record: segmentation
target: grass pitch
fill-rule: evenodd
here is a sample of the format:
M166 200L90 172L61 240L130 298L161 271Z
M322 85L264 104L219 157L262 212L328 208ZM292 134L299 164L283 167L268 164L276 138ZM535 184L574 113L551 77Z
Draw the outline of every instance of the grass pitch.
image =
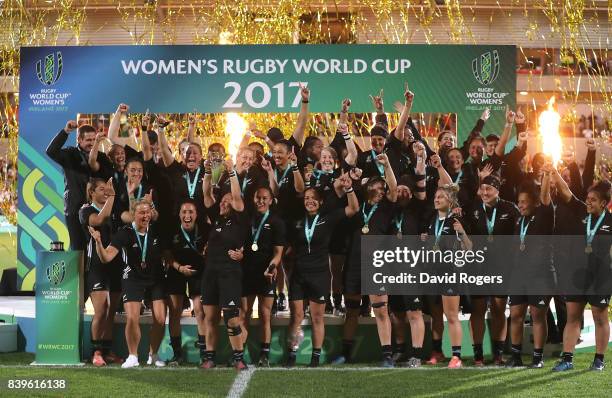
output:
M549 358L544 369L465 368L453 370L446 369L442 366L417 369L393 369L385 370L368 367L338 367L324 366L317 369L297 368L289 370L281 368L257 369L252 375L242 396L249 397L283 398L288 397L400 397L404 396L433 397L472 397L476 396L515 397L519 396L536 397L593 397L608 396L612 390L612 366L603 372L592 372L587 370L592 360L592 353L577 353L575 358L573 371L554 373L550 370L555 362ZM94 397L176 397L223 397L228 395L236 379L236 372L232 369L221 367L211 371L203 371L195 367L155 369L148 367L125 370L112 366L105 368L94 368L90 365L80 368L29 367L34 355L20 353L16 354L0 354L0 397L36 397L41 396ZM66 390L7 390L8 379L64 379L68 382Z

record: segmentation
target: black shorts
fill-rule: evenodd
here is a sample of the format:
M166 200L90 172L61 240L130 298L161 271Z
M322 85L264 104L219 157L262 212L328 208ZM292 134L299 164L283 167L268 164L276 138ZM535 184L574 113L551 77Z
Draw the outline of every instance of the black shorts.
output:
M361 274L360 265L352 266L347 263L343 270L343 290L344 294L361 294Z
M157 300L165 300L166 296L165 288L163 280L147 279L140 279L132 277L133 278L127 278L122 280L122 302L140 302L144 300L156 301Z
M594 307L605 308L609 306L611 297L610 295L569 295L567 296L563 296L563 300L566 302L576 302L587 303Z
M409 311L419 311L423 309L424 301L424 296L402 295L390 295L388 298L389 303L389 307L392 312L397 312L397 313Z
M202 278L201 297L202 304L220 306L224 308L235 307L240 307L242 291L242 270L240 266L235 263L227 264L219 264L209 263L204 270Z
M549 304L550 300L549 296L520 295L511 295L509 299L509 305L512 306L526 304L533 307L540 308L547 308Z
M92 264L86 272L86 290L87 294L97 291L107 291L115 293L122 291L122 264L114 261L106 264Z
M263 266L259 266L247 264L244 264L242 268L243 275L242 284L242 297L252 296L275 297L276 281L272 283L264 275L264 273L267 268L267 264L263 262Z
M186 287L188 288L189 297L197 296L201 294L202 276L202 272L197 272L194 276L188 277L173 268L168 269L166 281L166 290L169 295L183 295L187 294Z
M302 300L309 300L320 304L325 303L325 298L330 294L331 286L331 274L328 268L320 270L309 270L305 272L301 270L295 269L291 274L289 282L289 301Z

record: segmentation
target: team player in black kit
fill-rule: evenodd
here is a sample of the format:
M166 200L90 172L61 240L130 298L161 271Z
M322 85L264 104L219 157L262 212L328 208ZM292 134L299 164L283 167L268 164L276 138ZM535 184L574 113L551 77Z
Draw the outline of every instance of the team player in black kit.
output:
M256 297L259 305L258 309L260 328L260 338L261 346L258 366L267 367L269 363L270 344L272 335L271 324L271 315L278 272L278 268L281 262L286 239L285 223L277 216L272 208L274 197L271 190L267 185L256 189L253 201L255 212L251 215L250 232L245 249L245 256L242 264L243 274L242 297L242 313L244 329L247 330ZM244 333L243 341L246 345L247 333Z
M100 152L103 137L86 125L79 126L76 148L61 148L77 122L69 122L48 147L47 154L62 166L66 175L66 213L72 248L86 248L86 283L95 310L92 325L92 363L97 366L119 361L110 350L112 316L120 289L127 317L125 332L129 354L123 367L138 366L139 320L143 301L150 303L152 322L148 364L166 366L157 354L164 332L166 305L169 310L169 336L173 353L167 364L180 365L185 359L180 326L186 294L191 300L197 327L202 369L215 367L219 323L224 322L232 348L232 364L237 370L247 369L243 353L256 300L261 332L250 335L260 346L258 365L269 366L272 360L274 296L282 308L285 276L288 280L291 315L286 365L295 366L303 334L301 323L310 312L312 340L311 366L319 366L325 333L323 317L332 292L336 309L342 308L340 291L348 311L341 350L333 352L335 364L352 361L360 308L360 238L364 235L418 236L425 232L431 247L478 248L480 235L490 250L486 261L492 266L511 260L532 264L533 275L522 275L516 283L528 285L532 278L549 279L548 261L536 255L550 253L551 262L563 267L568 248L535 242L534 238L553 234L583 236L587 265L598 268L612 223L608 209L611 188L605 179L592 184L595 152L591 142L583 175L575 163L563 169L553 166L542 153L533 156L531 173L519 166L528 149L524 115L507 110L502 136L481 134L491 112L486 108L462 147L457 149L455 135L444 125L433 150L419 131L420 120L409 118L413 97L406 87L398 125L391 130L381 94L371 97L376 113L366 141L351 139L360 129L348 116L350 101L344 100L335 138L328 146L322 137L306 137L310 91L300 86L301 107L295 131L287 140L277 127L264 134L251 127L233 161L228 161L218 184L212 183L210 162L226 157L224 145L213 142L205 152L195 140L196 115L189 116L187 136L172 149L167 138L173 127L164 117L147 115L141 121L140 138L132 148L118 134L120 121L130 108L121 103L112 119L109 137L114 144L109 155ZM421 366L425 332L422 310L432 314L433 352L429 364L444 361L442 338L446 317L451 343L450 368L463 367L459 310L469 313L476 366L484 365L485 313L490 310L494 363L502 365L506 335L513 341L508 366L522 366L522 327L528 307L534 333L533 368L542 368L549 295L511 295L508 303L505 295L459 297L449 285L438 297L370 295L383 353L383 366ZM564 354L554 370L570 370L585 304L590 304L596 328L596 353L591 370L602 371L610 326L606 317L610 296L564 295L568 318L564 334ZM403 350L406 318L411 328L411 352L407 356ZM517 147L506 152L516 122ZM510 304L510 328L508 334L505 311ZM264 139L270 153L258 142L249 142L253 138ZM391 355L392 336L396 343L396 356ZM558 316L565 310L555 302Z
M231 184L231 192L225 193L218 202L214 197L212 189L210 163L205 163L205 175L203 185L204 203L212 222L206 254L206 265L204 271L202 285L202 302L204 306L206 325L206 347L205 358L201 366L204 370L215 367L215 349L218 338L217 333L217 326L222 313L233 352L232 359L234 367L239 371L248 368L243 358L243 338L240 334L245 333L240 317L240 312L242 289L242 271L241 262L244 257L244 248L247 242L250 225L248 216L246 212L237 176L231 159L227 159L225 165Z

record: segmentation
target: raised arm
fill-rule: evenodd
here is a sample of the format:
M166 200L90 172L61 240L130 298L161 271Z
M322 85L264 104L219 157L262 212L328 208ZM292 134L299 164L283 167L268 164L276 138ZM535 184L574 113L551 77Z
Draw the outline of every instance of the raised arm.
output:
M62 166L64 162L64 153L62 150L63 145L65 144L68 138L69 134L77 128L77 123L73 120L69 120L66 124L64 128L55 136L48 146L46 150L46 154L53 160Z
M298 143L300 147L303 145L304 139L305 130L307 125L309 112L309 105L310 91L307 87L300 84L299 86L302 100L301 101L301 106L296 125L293 135L294 140Z
M510 136L515 119L519 113L524 121L524 117L519 107L516 116L513 111L511 111L507 104L506 109L506 121L503 132L497 144L495 149L495 153L500 159L504 157L505 152L505 148Z
M230 157L226 160L225 165L226 171L228 172L230 180L231 194L232 198L232 202L231 206L235 211L242 212L244 209L244 203L242 198L242 194L238 178L234 166L232 159Z
M552 167L551 174L551 179L552 179L551 183L554 183L557 189L557 193L561 198L566 203L570 201L573 195L572 192L564 179L560 175L555 167Z
M374 96L370 95L370 98L378 116L379 115L385 115L384 108L383 93L383 89L381 89L378 95Z
M100 170L100 165L98 161L97 162L98 156L100 143L105 139L104 134L100 133L96 133L96 138L92 147L89 154L88 161L89 166L92 171L96 172Z
M193 113L188 115L188 122L187 139L189 143L195 143L195 132L196 130L197 116Z
M103 224L106 219L110 218L113 207L114 202L115 194L113 183L113 178L110 178L107 182L105 188L105 192L108 198L104 205L99 213L90 215L88 221L89 226L97 227Z
M544 172L541 184L540 195L540 200L542 204L546 206L550 205L551 201L550 187L551 185L551 175L553 166L551 161L547 161L544 166L543 169Z
M485 109L481 115L481 117L477 120L476 124L465 141L460 149L465 160L469 157L469 146L472 139L480 135L484 126L490 115L489 107Z
M584 166L584 170L582 176L582 183L583 189L582 196L586 198L586 192L589 187L593 184L594 179L594 175L596 156L596 148L594 139L590 138L586 140L587 153Z
M143 158L145 162L151 159L153 155L148 134L150 127L150 118L148 114L143 117L142 121L141 132L142 146Z
M346 195L347 199L347 205L345 208L345 214L347 217L351 217L356 214L359 210L359 202L355 192L352 186L352 181L348 174L349 173L343 173L338 179Z
M294 181L294 188L297 194L302 194L305 189L305 185L303 177L297 165L297 158L295 153L291 153L289 158L290 162L289 166L292 172Z
M388 200L393 203L397 201L397 183L395 175L388 158L386 154L382 153L376 157L378 162L384 166L384 178L388 188L387 197Z
M443 166L439 155L436 153L430 157L431 165L438 171L439 177L438 182L438 186L442 186L450 184L453 182L450 176L446 170Z
M275 177L274 170L271 165L270 161L264 158L261 162L261 165L264 171L267 173L269 185L275 197L278 195L278 184Z
M167 125L166 121L160 117L157 118L159 125L157 132L158 136L158 142L162 153L162 157L163 163L167 167L174 162L174 158L168 144L165 132L165 125Z
M424 156L417 156L415 169L416 177L416 187L413 193L414 197L419 200L426 200L426 160Z
M213 195L212 188L212 176L211 165L210 160L207 159L204 163L205 171L205 175L204 175L202 187L203 191L203 198L204 204L206 208L211 208L215 203L215 199Z
M349 131L348 122L348 111L351 104L351 100L347 98L343 100L339 120L338 126L338 130L341 134L347 149L347 155L345 158L345 162L351 166L355 166L358 156L358 152L355 143L352 138Z
M108 131L108 137L113 144L120 144L118 138L118 131L119 133L121 115L128 112L129 106L125 104L121 103L118 107L116 111L111 118Z
M405 89L404 94L405 102L404 106L400 115L399 121L397 126L396 126L394 134L398 141L403 142L404 138L404 130L411 112L414 97L414 93L411 92L408 87L408 83L405 83Z

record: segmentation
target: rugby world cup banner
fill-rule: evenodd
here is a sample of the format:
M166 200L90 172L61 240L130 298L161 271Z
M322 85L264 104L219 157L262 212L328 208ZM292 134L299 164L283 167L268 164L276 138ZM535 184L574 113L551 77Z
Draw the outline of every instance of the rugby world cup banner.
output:
M73 365L80 364L80 346L79 339L81 311L79 311L79 299L80 285L78 268L79 264L80 252L48 251L40 251L37 258L36 277L37 288L36 301L36 364Z
M297 112L299 108L299 83L311 88L310 112L338 112L342 98L352 98L351 112L373 112L369 96L383 89L387 112L392 110L394 101L401 100L405 81L415 94L413 112L452 112L458 115L458 137L460 142L466 137L486 106L493 112L486 126L486 133L503 131L505 105L515 106L516 77L515 70L516 50L514 46L404 45L283 45L193 46L26 47L21 49L20 84L19 191L19 224L18 273L23 290L33 289L36 252L47 247L50 241L59 240L70 244L63 217L63 177L60 169L45 154L44 150L54 135L78 113L112 113L120 102L129 103L131 112L185 113L195 111L205 113L229 112L252 113Z

